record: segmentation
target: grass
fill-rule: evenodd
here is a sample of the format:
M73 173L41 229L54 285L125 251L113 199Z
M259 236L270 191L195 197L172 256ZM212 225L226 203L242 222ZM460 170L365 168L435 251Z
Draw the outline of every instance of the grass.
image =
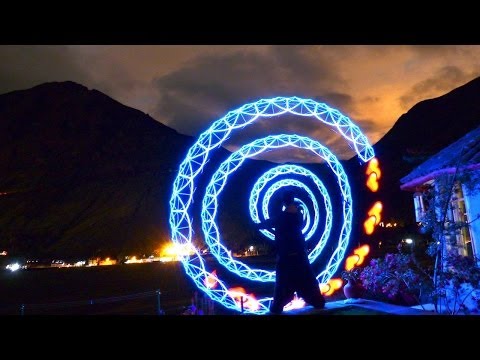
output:
M388 315L388 313L356 306L351 305L341 308L328 310L326 313L328 315L352 315L356 316L361 315Z

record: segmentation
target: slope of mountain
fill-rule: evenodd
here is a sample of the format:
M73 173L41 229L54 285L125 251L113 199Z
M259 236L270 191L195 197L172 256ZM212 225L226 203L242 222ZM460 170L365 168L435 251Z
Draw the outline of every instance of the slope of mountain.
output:
M400 179L420 163L443 148L457 140L480 124L480 77L465 84L440 97L423 101L417 104L399 118L392 128L374 145L374 149L381 163L383 171L382 187L376 196L383 201L385 218L404 219L410 222L414 221L412 194L400 190ZM356 163L353 158L349 163Z
M165 223L169 193L163 188L173 179L177 166L193 139L180 134L139 111L125 106L99 92L71 82L43 84L27 90L17 91L0 96L0 192L4 193L0 198L0 246L24 255L71 254L86 256L131 248L142 250L153 242L169 237Z
M17 91L0 96L0 211L0 249L26 257L44 258L77 258L133 254L150 254L170 240L169 215L169 201L174 180L181 162L195 139L180 134L143 113L123 105L102 93L72 82L43 84L27 90ZM253 183L269 166L265 161L247 160L230 180L222 196L217 222L222 230L222 237L233 250L244 247L253 240L253 234L249 231L248 200ZM202 239L199 214L202 194L207 181L220 162L231 153L221 147L211 155L203 171L196 180L196 191L192 209L194 241Z
M168 208L172 185L179 165L194 139L180 134L143 113L123 105L102 93L71 82L43 84L30 89L0 95L0 249L30 257L84 257L149 253L169 240ZM383 171L380 192L369 194L364 186L365 176L361 165L355 157L343 164L350 177L354 204L353 244L361 240L363 216L373 201L379 199L384 202L384 219L414 221L411 194L401 191L399 180L428 155L436 152L479 125L480 119L480 77L438 98L421 102L401 117L392 128L374 147ZM259 239L250 232L247 200L254 181L273 164L263 161L247 160L230 180L219 202L218 221L224 241L234 250ZM224 149L214 154L207 164L197 186L199 196L211 173L229 153ZM327 188L337 188L335 177L320 164L306 164L313 171L321 175ZM203 238L198 220L194 225L195 239ZM198 219L201 201L194 201L193 217ZM342 209L337 203L333 209ZM334 196L332 202L341 201Z

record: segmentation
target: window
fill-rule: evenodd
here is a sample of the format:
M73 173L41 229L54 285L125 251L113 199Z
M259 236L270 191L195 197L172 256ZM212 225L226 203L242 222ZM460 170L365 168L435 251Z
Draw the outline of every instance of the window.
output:
M457 181L454 187L452 196L450 204L451 212L450 210L451 221L455 222L459 227L455 234L456 238L456 243L458 247L459 254L473 258L472 238L470 232L468 215L466 209L463 191L461 184Z
M424 200L421 192L417 192L415 193L414 194L414 198L415 218L416 222L421 222L426 210Z

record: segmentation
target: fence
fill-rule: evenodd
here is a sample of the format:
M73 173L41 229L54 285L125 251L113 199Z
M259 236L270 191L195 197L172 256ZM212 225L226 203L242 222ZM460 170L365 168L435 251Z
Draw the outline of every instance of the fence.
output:
M22 304L15 306L9 306L0 308L0 314L19 315L111 315L115 314L130 315L163 315L165 313L161 306L161 293L158 289L156 290L120 296L76 301L35 304Z
M161 290L156 290L120 296L65 302L46 303L38 304L24 304L0 307L0 315L109 315L211 315L215 315L215 308L212 300L199 295L195 290L191 299L190 305L186 305L171 307L166 310L162 308L161 299Z

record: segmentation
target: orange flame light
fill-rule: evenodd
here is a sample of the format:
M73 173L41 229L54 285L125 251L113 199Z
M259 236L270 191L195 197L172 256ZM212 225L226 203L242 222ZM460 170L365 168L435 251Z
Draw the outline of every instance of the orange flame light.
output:
M370 216L364 223L364 228L365 232L367 235L371 235L373 233L375 225L375 220L376 220L375 216Z
M355 265L357 266L362 264L363 263L365 258L369 253L370 248L368 244L366 244L362 246L355 249L354 250L354 254L359 256L359 259Z
M341 288L343 284L343 281L339 278L332 278L325 284L320 284L320 288L321 294L325 296L329 296L331 295L337 290Z
M240 307L242 306L242 298L243 300L243 306L244 308L248 308L254 311L258 310L259 308L259 304L254 295L255 294L246 294L246 292L244 288L240 287L233 287L228 290L228 295L233 298L237 305Z
M369 235L373 233L374 229L374 227L380 223L381 219L381 214L383 207L382 203L379 201L377 201L368 212L368 216L369 216L365 222L364 223L364 229L366 234Z
M375 216L375 225L379 225L378 224L381 220L381 214L383 207L382 203L379 201L377 201L377 203L376 201L370 210L369 209L368 216Z
M371 173L368 177L366 184L369 189L373 192L375 192L377 191L379 187L377 175L376 173Z
M380 179L381 175L381 171L379 167L379 162L377 158L375 157L369 161L368 166L366 172L367 175L369 175L372 173L376 173L377 175L377 179Z
M348 271L352 270L355 266L360 260L360 256L356 254L347 257L345 264L345 270Z
M366 244L362 246L355 249L353 250L354 254L350 256L346 259L345 268L346 272L351 270L356 266L361 265L364 261L365 258L368 254L370 249L368 244Z
M377 158L372 158L369 162L367 167L366 174L368 177L366 184L369 189L373 192L377 191L379 187L378 181L381 177L381 171L379 166L379 162Z
M216 288L218 284L218 280L216 272L216 270L213 270L204 280L204 284L207 288L212 289Z

